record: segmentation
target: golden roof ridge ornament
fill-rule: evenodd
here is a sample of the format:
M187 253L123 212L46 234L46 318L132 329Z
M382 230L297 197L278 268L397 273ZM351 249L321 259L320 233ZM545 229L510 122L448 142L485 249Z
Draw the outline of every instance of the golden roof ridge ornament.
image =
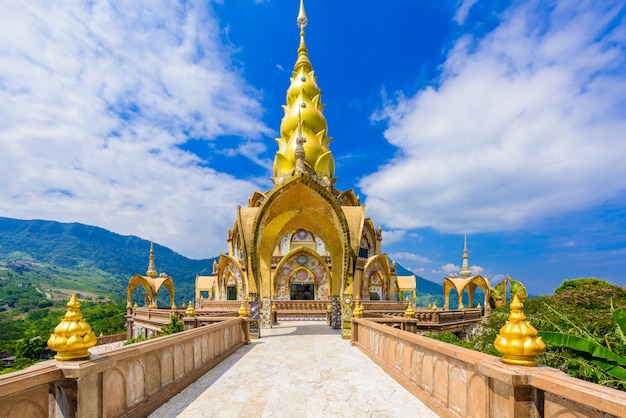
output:
M325 105L321 103L321 91L317 85L315 75L308 57L308 51L304 38L304 28L308 23L303 0L301 0L297 21L300 31L300 44L298 50L298 57L293 69L290 86L287 91L286 99L287 104L283 105L284 113L280 128L280 138L276 139L278 147L274 161L273 174L273 180L275 184L280 184L295 174L296 162L296 153L299 137L305 137L307 141L301 145L305 155L304 160L315 176L316 180L326 187L331 187L334 182L334 158L328 147L332 139L326 135L327 129L327 123L322 111Z

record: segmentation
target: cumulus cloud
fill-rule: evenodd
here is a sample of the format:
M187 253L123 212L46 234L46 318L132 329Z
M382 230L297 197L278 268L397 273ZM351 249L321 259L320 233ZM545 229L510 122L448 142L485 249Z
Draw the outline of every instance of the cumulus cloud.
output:
M208 258L224 250L225 227L234 221L234 206L254 190L255 185L220 172L184 147L189 139L210 141L221 135L235 135L252 139L271 132L260 120L262 111L257 93L248 86L230 60L231 51L222 45L217 20L206 2L151 1L125 2L32 2L0 5L0 164L3 170L3 186L0 190L0 215L19 218L41 218L94 224L122 233L149 237L188 256Z
M443 265L437 269L433 269L431 273L438 274L443 274L443 275L447 276L451 274L457 274L459 273L461 268L459 266L452 263L446 263L448 264Z
M400 262L409 262L414 264L418 263L419 264L426 264L431 262L429 258L408 252L402 251L394 252L389 254L390 258Z
M383 236L383 240L386 246L387 245L397 242L402 241L406 234L406 230L396 229L394 230L384 230Z
M511 230L551 215L588 208L615 197L626 190L626 71L626 28L623 2L560 1L547 8L540 0L516 5L504 14L498 27L481 38L468 35L461 37L449 51L437 82L411 96L400 94L374 117L387 122L386 139L399 149L397 158L360 182L361 190L367 194L368 213L390 228L413 228L430 226L445 232L479 232Z

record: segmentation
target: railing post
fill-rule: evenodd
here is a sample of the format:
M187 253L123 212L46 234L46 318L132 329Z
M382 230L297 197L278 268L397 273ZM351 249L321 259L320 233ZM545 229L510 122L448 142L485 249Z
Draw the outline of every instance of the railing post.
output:
M352 321L352 326L351 341L351 345L355 345L358 341L359 324L357 323L355 318L353 318Z

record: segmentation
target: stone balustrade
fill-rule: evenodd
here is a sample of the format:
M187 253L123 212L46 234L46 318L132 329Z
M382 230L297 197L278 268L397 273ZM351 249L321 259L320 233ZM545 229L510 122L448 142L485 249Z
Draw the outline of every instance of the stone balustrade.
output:
M502 363L499 358L452 345L383 325L367 319L354 319L352 323L352 344L360 349L407 389L439 415L443 417L517 417L522 418L557 417L626 417L626 393L574 378L553 368L513 366Z
M52 360L37 364L25 370L0 376L0 418L49 417L66 416L93 417L146 416L242 346L249 343L249 321L241 318L227 318L220 322L179 333L131 345L94 356L87 360L58 362Z
M273 300L272 303L274 303L276 308L276 320L327 320L327 307L330 302L326 300Z
M225 312L232 311L237 312L242 301L234 300L219 301L211 300L201 300L199 304L197 311L216 311Z

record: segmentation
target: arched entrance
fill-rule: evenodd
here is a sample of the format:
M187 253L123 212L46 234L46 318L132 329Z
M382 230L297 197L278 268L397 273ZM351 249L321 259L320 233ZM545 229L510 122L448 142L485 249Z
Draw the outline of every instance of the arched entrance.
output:
M330 300L330 272L324 259L314 252L307 248L300 248L285 256L277 267L274 279L274 299L279 300Z

